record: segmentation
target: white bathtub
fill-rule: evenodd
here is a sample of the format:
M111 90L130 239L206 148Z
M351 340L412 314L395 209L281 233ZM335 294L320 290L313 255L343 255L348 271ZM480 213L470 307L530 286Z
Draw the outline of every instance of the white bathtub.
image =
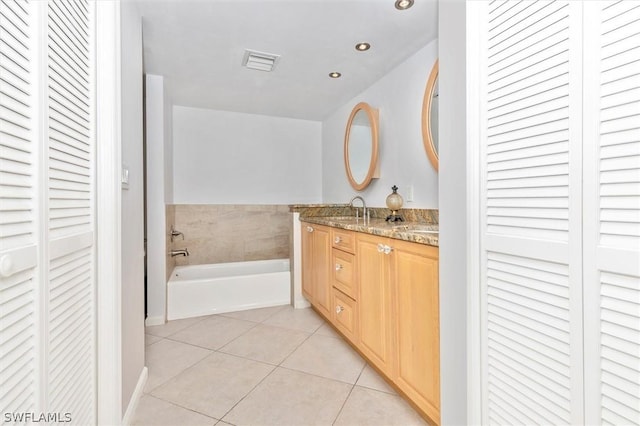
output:
M167 304L167 319L170 320L235 311L289 304L291 300L291 282L289 260L284 259L186 266L176 266L168 283Z

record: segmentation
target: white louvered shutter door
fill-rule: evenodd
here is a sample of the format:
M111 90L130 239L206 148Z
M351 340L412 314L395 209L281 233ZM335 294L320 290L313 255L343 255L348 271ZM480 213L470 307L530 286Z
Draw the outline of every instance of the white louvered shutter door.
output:
M498 1L484 2L485 13L481 59L482 132L480 143L482 175L481 186L481 283L483 326L482 346L483 384L483 422L500 424L579 424L583 422L582 387L581 189L581 48L581 3L569 1Z
M4 1L0 2L0 272L0 408L2 413L18 413L37 409L36 308L38 273L37 268L39 231L37 211L38 205L37 179L38 145L36 141L35 103L33 65L34 61L33 10L26 2ZM5 423L4 415L0 422Z
M585 338L585 374L586 422L593 424L640 424L640 2L628 1L618 2L608 1L585 3L585 99L584 166L585 188L584 194Z
M53 1L48 3L48 56L48 182L49 281L48 296L48 410L55 412L69 412L75 424L91 424L95 422L95 335L94 206L95 200L94 93L93 4L85 0Z
M96 353L94 242L95 163L94 26L93 3L86 0L44 1L2 0L0 6L0 398L1 422L30 423L26 413L46 416L80 425L94 424L96 417L96 390L95 375Z

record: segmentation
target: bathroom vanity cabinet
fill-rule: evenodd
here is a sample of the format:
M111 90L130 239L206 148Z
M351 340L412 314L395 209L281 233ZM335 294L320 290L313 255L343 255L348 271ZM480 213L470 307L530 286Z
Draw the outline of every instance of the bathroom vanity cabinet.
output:
M433 422L438 424L440 419L438 254L438 247L363 233L312 224L303 223L302 251L303 273L303 292L317 311L328 321L417 408ZM328 309L326 294L330 296Z

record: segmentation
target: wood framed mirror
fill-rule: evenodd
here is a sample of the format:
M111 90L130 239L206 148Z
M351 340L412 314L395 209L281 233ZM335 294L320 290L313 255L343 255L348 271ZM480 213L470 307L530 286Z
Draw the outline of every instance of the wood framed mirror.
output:
M360 191L366 188L370 183L373 178L379 177L378 162L378 110L373 108L365 102L361 102L354 107L350 115L346 126L344 142L344 155L345 167L348 179L351 185L355 190Z
M438 154L439 138L438 124L439 102L438 75L439 73L438 60L436 60L429 76L425 90L423 101L422 114L422 129L423 143L428 157L435 170L438 171L439 165L439 158Z

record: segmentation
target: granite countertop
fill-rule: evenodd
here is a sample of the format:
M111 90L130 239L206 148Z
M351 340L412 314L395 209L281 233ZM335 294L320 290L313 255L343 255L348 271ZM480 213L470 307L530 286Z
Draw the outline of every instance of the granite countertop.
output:
M379 218L373 218L364 223L362 219L357 220L353 217L309 216L299 218L301 221L311 223L360 232L433 246L439 247L439 233L431 233L428 231L439 231L438 224L427 224L419 222L399 222L391 223Z

